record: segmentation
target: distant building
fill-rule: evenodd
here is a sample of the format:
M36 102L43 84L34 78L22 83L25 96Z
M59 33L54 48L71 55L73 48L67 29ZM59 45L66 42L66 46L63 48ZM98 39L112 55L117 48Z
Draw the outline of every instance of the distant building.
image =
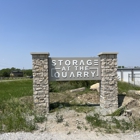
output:
M10 77L23 77L23 72L19 71L13 71L10 73Z

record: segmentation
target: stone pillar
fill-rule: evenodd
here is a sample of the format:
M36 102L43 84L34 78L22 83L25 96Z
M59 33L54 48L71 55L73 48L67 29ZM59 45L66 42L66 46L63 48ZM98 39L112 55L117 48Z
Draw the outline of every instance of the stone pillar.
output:
M33 92L34 106L34 110L35 110L37 115L47 115L47 114L49 111L49 85L48 68L48 59L49 53L31 53L32 57L32 63L33 79Z
M107 113L111 113L115 111L118 107L118 95L117 78L117 54L119 53L100 53L99 55L100 59L101 71L101 75L100 92L100 107L106 111Z

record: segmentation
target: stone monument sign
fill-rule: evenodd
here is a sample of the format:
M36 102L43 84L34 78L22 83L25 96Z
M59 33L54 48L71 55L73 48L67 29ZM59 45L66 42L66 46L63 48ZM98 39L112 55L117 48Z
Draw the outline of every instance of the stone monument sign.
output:
M117 53L115 52L110 52L100 53L98 56L100 57L92 57L68 58L70 57L65 58L59 57L61 58L49 57L49 53L39 52L34 52L30 54L32 55L32 60L33 68L32 66L33 76L33 92L34 104L34 108L38 114L45 114L49 113L49 81L59 81L80 80L99 80L100 82L100 107L105 110L109 113L111 113L117 109L118 107L118 97L117 76Z

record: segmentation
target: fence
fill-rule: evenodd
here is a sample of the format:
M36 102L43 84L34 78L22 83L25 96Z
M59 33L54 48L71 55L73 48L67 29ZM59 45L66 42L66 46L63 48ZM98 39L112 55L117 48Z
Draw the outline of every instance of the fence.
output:
M140 85L140 73L136 73L138 74L135 74L131 75L133 74L128 74L128 83L136 85ZM133 76L133 80L132 82L132 78Z
M140 68L118 68L117 71L118 77L120 81L124 81L135 85L140 85Z

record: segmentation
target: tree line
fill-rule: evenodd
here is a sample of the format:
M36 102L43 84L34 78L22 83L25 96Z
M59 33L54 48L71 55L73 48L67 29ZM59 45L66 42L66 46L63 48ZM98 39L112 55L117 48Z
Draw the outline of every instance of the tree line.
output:
M24 69L20 70L22 69L11 67L13 68L9 68L1 69L0 72L0 77L10 77L10 73L14 71L21 72L23 72L23 76L25 77L28 76L32 76L32 69Z

